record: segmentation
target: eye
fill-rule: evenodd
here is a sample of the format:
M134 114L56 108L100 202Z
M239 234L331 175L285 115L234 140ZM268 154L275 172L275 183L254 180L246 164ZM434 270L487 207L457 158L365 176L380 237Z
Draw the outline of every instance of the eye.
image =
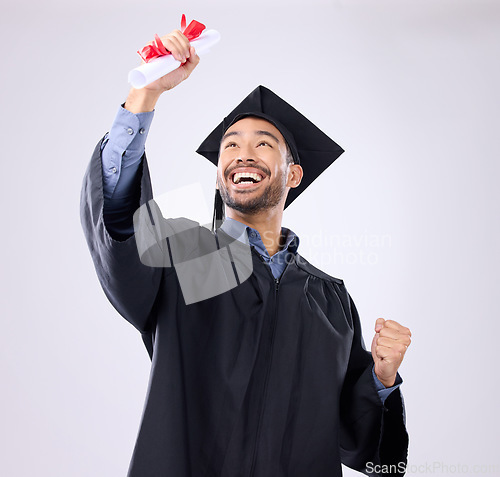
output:
M233 147L237 147L237 144L234 142L229 142L229 144L228 142L224 148L225 148L225 149Z
M262 145L272 147L269 143L265 141L262 141L258 143L258 147Z

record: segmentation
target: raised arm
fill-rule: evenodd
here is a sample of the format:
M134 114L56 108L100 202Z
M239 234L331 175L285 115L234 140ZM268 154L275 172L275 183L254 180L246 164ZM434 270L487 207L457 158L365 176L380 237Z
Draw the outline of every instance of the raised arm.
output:
M185 37L180 31L176 30L161 38L165 45L172 53L175 58L183 63L180 67L156 81L142 89L131 89L126 102L119 109L109 133L105 137L101 145L102 157L104 199L104 221L108 231L113 238L119 240L125 240L133 234L132 216L139 205L141 166L145 150L145 144L150 125L153 119L154 109L161 94L171 89L188 77L199 62L198 56Z
M122 133L129 135L128 130L119 124L115 131L112 129L109 137L103 138L96 147L84 178L81 196L81 222L99 280L107 297L120 314L146 335L150 333L154 322L154 305L164 269L145 266L139 259L135 238L132 233L123 233L123 221L131 224L136 208L152 199L152 190L146 158L143 150L144 143L138 145L139 160L126 165L132 168L124 175L123 159L126 155L126 149L134 144L134 138L126 146L120 158L120 174L113 187L109 186L109 164L104 164L105 152L115 151L124 146ZM140 116L153 110L160 95L186 79L198 64L199 58L182 33L177 30L161 38L165 45L173 54L175 58L185 62L180 67L141 90L131 89L125 105L129 119L140 122ZM118 229L108 228L107 220L118 224Z

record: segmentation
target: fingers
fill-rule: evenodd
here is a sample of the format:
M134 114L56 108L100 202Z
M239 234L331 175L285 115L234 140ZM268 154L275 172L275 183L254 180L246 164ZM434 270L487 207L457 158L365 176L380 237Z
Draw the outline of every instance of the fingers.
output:
M392 320L385 320L382 318L376 319L375 329L376 333L382 336L388 337L397 340L402 340L405 344L409 345L411 342L411 331L407 328Z
M401 333L408 334L411 338L411 331L407 328L392 320L385 320L384 325L386 327L396 330Z
M190 56L190 44L188 39L180 30L175 30L167 35L161 37L162 42L165 46L172 54L175 59L184 63Z
M406 351L409 346L403 343L404 342L394 340L389 338L379 337L376 344L376 350L377 354L381 353L385 356L390 356L394 358L400 358Z
M399 342L403 344L407 347L411 344L411 336L405 332L401 332L391 328L385 327L380 330L379 335L380 338L385 338L385 341L389 340Z
M375 338L375 344L379 346L396 349L401 351L405 351L411 343L411 331L407 328L392 320L385 320L382 318L376 319L375 329L376 333Z
M378 370L380 373L383 368L383 375L387 377L391 376L395 376L397 371L403 360L407 347L407 346L402 343L386 338L378 337L375 342L372 348L372 353L376 366L378 363ZM380 375L377 373L380 379Z
M375 327L376 333L374 340L374 350L376 354L380 359L396 361L401 361L408 347L411 343L411 333L409 329L392 320L385 320L380 318L377 319Z
M396 366L395 371L398 368L403 358L406 349L401 344L401 348L393 347L389 347L381 345L377 345L375 348L375 352L377 357L378 358L386 363L392 363Z

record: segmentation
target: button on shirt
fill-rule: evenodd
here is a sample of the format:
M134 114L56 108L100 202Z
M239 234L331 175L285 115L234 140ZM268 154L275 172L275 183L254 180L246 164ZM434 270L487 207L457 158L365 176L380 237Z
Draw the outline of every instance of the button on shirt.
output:
M110 132L106 135L102 144L103 182L105 199L120 199L130 195L135 176L139 168L144 151L147 135L155 112L149 112L134 114L121 106L117 113ZM113 207L113 202L109 202L109 206Z

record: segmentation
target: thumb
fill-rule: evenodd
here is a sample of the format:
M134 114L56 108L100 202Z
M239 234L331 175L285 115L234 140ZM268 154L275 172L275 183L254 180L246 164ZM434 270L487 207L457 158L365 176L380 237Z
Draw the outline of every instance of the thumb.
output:
M379 333L381 329L382 329L385 322L385 319L381 318L379 318L376 320L375 327L375 332L378 333Z
M183 66L187 69L188 75L195 69L198 64L200 60L200 59L196 52L194 47L190 45L190 51L189 49L190 55L184 64L183 62Z

